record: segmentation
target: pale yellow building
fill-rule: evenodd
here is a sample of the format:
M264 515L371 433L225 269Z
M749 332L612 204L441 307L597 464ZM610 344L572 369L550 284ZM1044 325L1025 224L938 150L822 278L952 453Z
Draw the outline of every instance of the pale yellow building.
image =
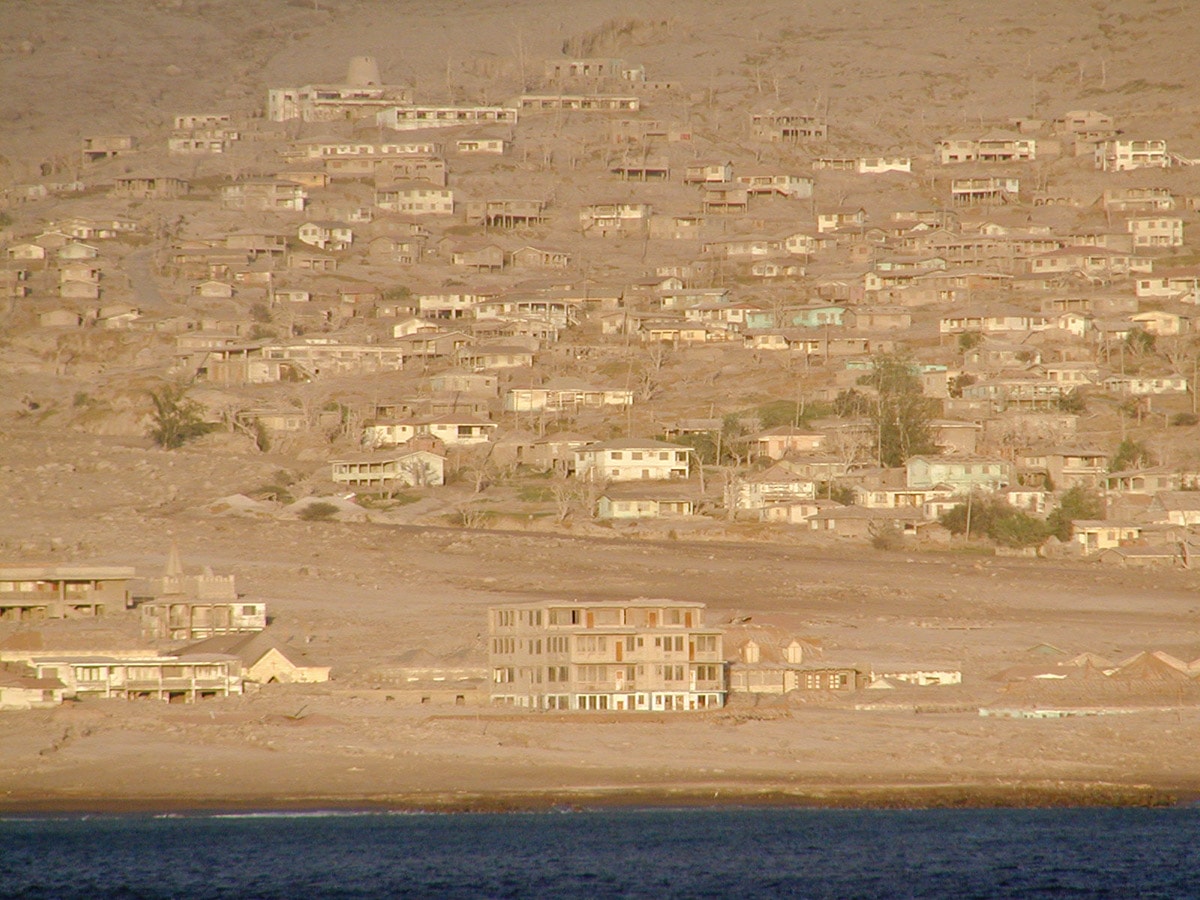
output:
M492 703L551 710L676 711L716 708L725 704L726 684L721 629L703 625L704 603L641 598L627 601L542 601L489 608L489 663Z

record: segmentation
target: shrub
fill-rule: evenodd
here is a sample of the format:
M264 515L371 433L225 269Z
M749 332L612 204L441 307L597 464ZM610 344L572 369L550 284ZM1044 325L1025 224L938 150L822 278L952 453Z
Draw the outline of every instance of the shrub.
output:
M846 506L854 505L855 493L852 487L834 482L818 482L815 493L818 498L823 497Z
M1003 546L1018 548L1033 546L1043 543L1050 533L1047 523L1018 510L1012 510L996 517L991 524L988 533L991 538Z
M1185 412L1180 412L1171 417L1170 421L1170 425L1174 426L1187 427L1193 426L1200 422L1200 418L1196 414Z
M1040 544L1052 533L1049 524L1014 508L1005 501L986 498L974 498L971 504L968 537L986 536L997 543L1010 547L1025 547ZM968 527L967 518L968 508L966 504L959 504L942 516L939 521L954 534L966 534Z
M154 407L151 416L151 425L147 433L157 445L168 450L179 448L188 441L208 433L214 426L203 421L203 408L187 396L187 387L182 385L168 385L160 391L149 393Z
M269 431L260 420L255 419L252 426L252 435L257 449L261 452L269 452L271 444Z
M331 503L324 501L316 501L307 505L299 514L299 518L304 521L329 521L338 511L338 507Z
M802 404L792 400L773 400L757 407L756 411L762 430L781 426L804 425L809 418L822 417L830 414L833 410L830 405L820 401L808 401Z
M961 398L965 387L975 384L977 380L975 376L968 373L964 373L951 378L948 387L948 392L951 398Z
M902 548L904 540L901 528L895 522L871 522L868 527L872 547L879 550L896 550Z
M1066 491L1060 499L1058 508L1051 512L1047 519L1047 527L1052 534L1062 541L1067 541L1073 536L1073 521L1081 519L1102 519L1105 513L1104 500L1098 492L1079 486L1075 486Z

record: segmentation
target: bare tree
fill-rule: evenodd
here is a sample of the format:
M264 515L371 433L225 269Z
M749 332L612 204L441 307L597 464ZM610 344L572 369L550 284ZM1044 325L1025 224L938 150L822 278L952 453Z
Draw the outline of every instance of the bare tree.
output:
M404 462L401 468L407 477L408 485L415 487L427 487L436 480L436 473L432 465L426 460L420 457L412 457Z
M1175 374L1186 377L1188 381L1188 389L1192 402L1192 413L1196 414L1199 410L1196 379L1200 365L1200 347L1195 340L1182 336L1173 336L1157 342L1156 348L1168 362Z
M482 493L499 474L499 469L493 458L494 444L489 443L486 450L482 454L470 451L461 451L455 455L455 462L454 473L470 481L474 495Z
M473 529L483 527L487 520L487 511L477 504L465 503L459 505L456 509L455 515L459 523L464 527Z
M579 503L582 483L576 480L571 480L560 474L556 474L548 485L555 504L556 513L555 524L562 524L570 515Z

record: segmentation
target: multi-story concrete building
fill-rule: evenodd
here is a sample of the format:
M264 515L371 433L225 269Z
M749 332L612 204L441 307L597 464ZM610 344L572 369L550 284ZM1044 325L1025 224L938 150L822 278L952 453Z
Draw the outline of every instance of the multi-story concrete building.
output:
M307 194L301 185L293 182L268 178L259 178L245 180L222 186L220 192L221 204L225 209L302 212L307 202Z
M1170 166L1171 160L1168 154L1166 141L1159 139L1119 139L1115 138L1095 144L1094 156L1096 168L1105 171L1124 171L1138 168L1153 167L1164 168Z
M428 182L403 182L378 189L375 194L375 205L383 210L411 215L451 215L454 211L454 193L453 189Z
M1133 237L1133 244L1136 249L1166 247L1180 247L1184 245L1184 223L1182 218L1177 216L1134 217L1126 221L1126 228Z
M291 367L309 377L316 377L325 374L360 374L387 371L398 371L403 368L404 348L399 346L342 342L331 339L312 338L286 343L271 343L260 348L263 359L290 363Z
M0 565L0 621L16 621L61 618L91 617L125 609L130 603L129 583L135 573L131 567L93 566L36 566Z
M446 446L462 446L481 445L490 442L499 424L473 415L458 412L443 415L394 421L377 421L365 426L363 432L363 444L373 448L394 446L408 442L419 436L428 435L438 439Z
M1005 132L993 132L979 137L959 135L953 135L936 142L934 155L937 162L943 165L971 161L1002 163L1033 161L1036 157L1036 140L1015 133Z
M298 119L306 122L353 120L383 111L397 104L412 103L412 90L407 86L382 84L375 59L361 55L350 60L345 82L338 84L310 84L297 87L272 88L268 92L267 117L270 121L283 122Z
M579 216L581 230L584 234L595 235L607 235L611 233L619 233L643 232L647 227L652 211L651 206L645 203L625 202L607 202L590 204L581 208Z
M236 656L214 653L183 658L178 655L154 655L145 651L117 656L110 654L67 654L51 651L7 654L4 661L22 661L32 668L39 679L58 678L64 686L64 697L79 699L95 698L154 699L177 703L243 694L242 663Z
M813 140L824 140L827 136L827 124L822 117L807 114L791 109L769 110L751 114L751 135L756 138L785 143Z
M575 472L578 477L592 480L622 481L687 478L690 472L690 447L648 439L629 438L589 444L575 451Z
M969 205L1016 202L1019 191L1019 178L989 176L985 177L951 179L951 202L956 205Z
M465 106L416 106L402 105L386 108L376 114L376 125L398 131L419 130L440 127L456 127L470 125L516 125L518 118L517 108L484 106L473 107Z
M631 406L634 401L633 390L597 388L575 379L553 379L539 388L512 388L505 392L504 405L505 411L524 412L534 411L575 412L584 409L600 409Z
M267 624L266 603L259 601L247 601L238 593L234 575L216 575L206 567L198 574L185 574L177 546L172 545L163 576L150 581L150 598L134 597L141 618L142 636L150 640L197 640L220 635L256 632L265 629Z
M82 138L82 157L84 162L96 162L121 156L128 155L134 151L136 144L135 138L130 135L93 135Z
M587 94L522 94L518 101L520 110L531 112L542 110L621 111L636 111L640 109L640 98L631 95Z
M548 82L559 82L565 80L614 80L641 81L645 78L644 66L629 66L622 58L572 58L564 59L547 60L544 66L544 80Z
M148 639L177 640L197 640L219 635L262 631L266 626L266 604L262 602L246 602L234 599L226 602L197 600L173 597L153 600L139 605L143 637Z
M417 450L412 452L397 451L366 454L331 460L331 480L338 484L377 488L385 490L406 486L421 487L444 485L444 457L425 450Z
M641 598L627 601L542 601L506 605L489 608L489 662L492 703L540 709L634 711L692 710L719 707L725 703L726 685L721 629L703 625L704 603Z
M1101 204L1106 212L1119 212L1152 213L1174 210L1177 205L1176 199L1169 189L1150 187L1105 188L1101 198Z

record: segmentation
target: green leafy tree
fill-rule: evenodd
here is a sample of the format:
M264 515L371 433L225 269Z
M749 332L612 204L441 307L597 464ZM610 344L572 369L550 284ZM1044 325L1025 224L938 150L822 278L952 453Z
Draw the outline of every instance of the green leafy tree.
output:
M692 448L697 458L702 464L709 465L718 464L717 453L718 440L716 435L712 432L695 432L679 435L673 438L673 442ZM721 456L728 456L728 447L721 446ZM660 439L665 439L665 436L660 436Z
M834 411L837 416L843 418L857 418L868 416L871 410L871 401L866 395L852 388L839 392L834 401Z
M1136 357L1148 355L1155 353L1156 336L1140 328L1130 331L1125 340L1126 349Z
M203 420L203 409L200 404L187 396L187 385L166 385L162 390L150 392L153 408L148 434L157 445L168 450L177 449L187 442L208 433L214 427Z
M740 461L746 450L745 438L748 433L747 428L737 414L730 413L723 418L721 428L718 430L680 434L669 438L662 434L658 436L660 440L666 440L692 448L698 461L704 465L723 465Z
M1073 523L1077 520L1091 520L1102 519L1105 513L1103 497L1097 492L1078 485L1066 491L1060 499L1059 506L1047 517L1047 523L1050 533L1062 541L1070 540L1073 534Z
M852 487L832 481L824 481L818 483L816 490L816 496L829 499L846 506L854 505L855 493Z
M1079 388L1071 390L1069 393L1058 396L1057 405L1060 411L1075 414L1083 414L1086 410L1086 395Z
M936 452L930 424L934 415L934 401L924 395L911 357L901 353L880 353L873 356L873 371L860 379L860 383L876 388L877 399L870 413L877 430L880 465L892 467L902 466L910 456Z
M972 497L970 501L956 505L939 517L939 522L954 535L965 535L970 539L980 539L987 535L990 524L992 507L989 500Z
M1043 542L1051 532L1047 523L1014 508L1004 500L987 498L973 497L970 502L957 505L942 516L939 520L942 525L955 534L969 533L970 538L986 537L1005 547L1024 547L1035 546Z
M1119 444L1116 454L1110 460L1109 472L1118 472L1151 464L1152 460L1149 450L1143 443L1136 441L1131 438L1127 438Z
M828 415L830 410L828 405L819 401L809 401L802 403L792 400L774 400L756 407L755 413L763 430L781 426L803 425L810 418Z
M950 397L955 398L961 398L965 387L975 384L977 379L974 375L967 373L963 373L951 378L948 387L948 392Z

